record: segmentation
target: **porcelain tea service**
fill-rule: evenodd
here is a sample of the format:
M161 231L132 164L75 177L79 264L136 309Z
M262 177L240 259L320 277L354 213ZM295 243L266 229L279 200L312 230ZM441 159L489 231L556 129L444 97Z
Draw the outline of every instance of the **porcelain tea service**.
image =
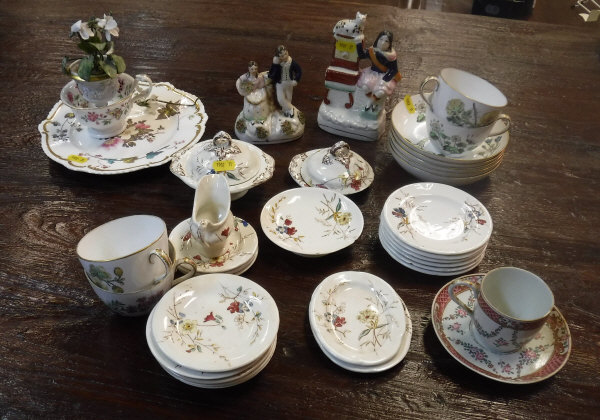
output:
M544 281L534 274L525 270L513 267L501 267L488 272L479 283L468 281L457 281L448 287L448 294L453 301L466 312L471 319L471 332L475 340L494 352L503 353L510 353L518 351L535 337L544 325L554 305L554 298L550 289ZM472 290L474 301L473 310L455 295L454 290L460 286L465 286Z
M169 245L166 226L163 220L155 216L147 215L134 215L113 220L97 227L86 234L77 244L77 253L87 279L99 298L116 312L126 315L137 315L148 313L151 307L148 303L160 296L173 285L194 275L197 267L192 260L185 258L173 262L169 255ZM188 273L176 279L174 277L176 270L180 265L186 265Z
M438 144L444 155L453 156L460 156L465 150L473 150L489 137L498 136L508 131L512 122L509 116L500 112L507 104L507 99L496 87L486 80L462 70L451 68L445 68L440 71L440 76L428 76L420 85L420 95L427 104L427 117L426 121L427 131L430 139ZM432 94L425 94L425 88L431 82L435 82L435 86ZM494 123L498 121L504 122L499 126Z
M112 97L108 99L104 105L93 103L84 97L77 82L73 80L66 84L61 91L61 101L72 109L78 122L87 129L87 134L91 137L99 139L112 137L124 131L130 113L135 102L143 100L148 97L152 89L152 80L146 75L136 75L135 78L125 73L117 75L118 88ZM142 88L139 82L143 82L146 86Z

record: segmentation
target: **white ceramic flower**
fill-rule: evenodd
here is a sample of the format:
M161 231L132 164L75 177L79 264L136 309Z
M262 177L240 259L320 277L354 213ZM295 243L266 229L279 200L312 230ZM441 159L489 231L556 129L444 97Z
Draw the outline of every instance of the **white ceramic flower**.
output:
M83 22L80 20L76 22L71 26L71 33L78 33L80 37L84 40L90 39L89 38L89 37L94 35L93 31L92 31L87 22Z
M110 15L105 14L103 19L98 19L98 27L102 28L105 32L105 36L108 41L110 41L112 36L118 37L119 31L117 23L115 19Z

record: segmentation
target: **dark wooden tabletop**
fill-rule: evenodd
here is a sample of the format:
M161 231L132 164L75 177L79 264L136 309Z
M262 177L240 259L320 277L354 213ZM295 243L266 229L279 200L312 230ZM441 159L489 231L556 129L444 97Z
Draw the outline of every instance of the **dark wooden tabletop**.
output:
M106 1L93 3L72 1L3 2L0 8L0 56L2 151L0 166L0 415L1 419L34 418L488 418L540 418L597 417L599 412L600 322L598 269L600 250L600 92L600 36L596 25L567 26L401 9L355 2L215 1ZM147 348L144 329L147 317L125 318L114 314L93 294L74 251L84 233L109 220L133 214L154 214L164 219L169 230L191 215L194 191L172 174L166 165L121 175L94 175L70 170L50 160L42 150L37 127L58 100L61 87L69 80L59 72L61 57L78 53L68 35L72 22L111 10L120 27L117 50L126 59L129 74L148 73L154 81L166 81L201 98L209 117L204 140L223 129L232 133L235 119L243 104L234 83L252 59L266 70L276 46L284 42L305 73L294 93L294 103L306 116L306 130L300 141L261 147L277 161L274 177L232 204L232 213L249 221L259 234L259 258L244 276L262 285L276 299L281 319L275 356L261 374L244 384L223 390L205 390L180 383L164 372ZM375 167L375 183L367 190L352 197L364 215L365 229L356 244L320 259L306 259L275 246L260 230L259 214L264 203L278 192L297 186L288 173L289 159L300 152L331 145L341 138L323 131L317 126L317 111L325 92L323 76L332 52L332 27L341 18L352 18L358 10L368 14L365 36L371 40L382 28L393 31L402 80L387 105L388 112L404 95L416 93L421 80L445 67L458 67L490 80L507 95L513 124L510 143L501 166L487 179L462 188L482 202L493 216L494 228L483 262L472 272L484 272L500 266L518 266L540 275L550 286L572 333L572 354L563 370L543 382L519 386L494 382L463 367L440 344L431 325L431 304L436 292L452 278L422 275L397 264L380 245L377 232L380 209L391 191L418 180L404 171L386 150L386 136L373 144L350 140L351 147ZM377 374L355 374L336 366L320 350L309 328L307 309L314 288L329 274L347 270L367 271L387 280L399 294L411 313L414 332L407 357L393 369Z

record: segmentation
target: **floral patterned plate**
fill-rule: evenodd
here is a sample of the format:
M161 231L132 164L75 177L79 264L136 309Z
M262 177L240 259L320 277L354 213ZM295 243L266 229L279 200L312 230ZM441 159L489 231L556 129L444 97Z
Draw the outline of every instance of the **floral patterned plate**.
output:
M316 340L317 344L326 356L337 365L347 370L360 373L375 373L387 370L395 366L403 360L409 350L412 336L412 321L409 313L403 301L402 304L404 311L404 316L406 321L405 326L405 331L403 335L400 347L395 355L388 361L378 365L366 366L357 365L345 362L337 358L332 354L328 350L320 341ZM311 330L316 337L316 333L311 323Z
M351 194L363 191L372 184L374 177L373 169L363 158L353 152L353 158L348 163L348 168L332 177L322 180L316 180L310 176L307 165L311 158L318 157L325 151L330 149L317 149L296 155L292 159L289 166L289 172L293 179L302 187L318 187L337 191L345 195Z
M252 144L236 140L231 140L231 145L228 155L228 160L233 160L235 167L231 170L223 171L227 179L230 188L230 192L233 200L240 198L250 189L269 180L273 174L275 165L274 158ZM207 166L213 162L206 159L207 151L210 151L213 140L208 140L199 143L192 147L174 156L170 166L170 171L192 188L196 188L201 177L207 174ZM236 159L230 159L232 155Z
M316 339L328 352L340 361L360 366L370 366L383 364L391 359L398 353L406 328L403 304L402 300L391 286L379 277L363 272L347 271L334 274L323 280L314 291L309 306L309 319Z
M239 380L245 378L250 379L254 371L262 369L271 358L275 350L277 339L275 339L265 352L257 358L255 362L249 364L249 365L223 372L208 372L192 370L186 368L168 359L161 351L152 335L152 318L154 314L154 309L150 314L146 326L146 335L147 343L152 354L163 369L176 378L183 381L192 381L208 385L230 386Z
M447 283L437 294L432 305L432 324L437 336L445 349L457 360L466 367L488 378L501 382L513 384L527 384L541 381L552 376L562 369L568 360L572 347L570 331L564 318L557 308L553 308L545 325L536 337L518 352L507 354L494 353L479 345L472 336L470 330L470 319L466 312L450 299L448 292L449 285L462 279L480 282L485 274L475 274L468 276L464 276ZM466 286L461 290L458 285L455 291L461 299L472 307L473 303L472 292Z
M237 217L234 217L234 230L227 238L230 242L223 255L213 258L206 257L201 254L199 246L191 235L190 229L191 219L187 219L178 224L171 232L169 236L169 240L172 245L176 260L185 257L193 259L197 266L197 273L224 273L241 274L248 269L256 258L258 251L258 238L255 230L249 223ZM186 269L182 264L179 269Z
M492 232L492 222L491 217L486 208L476 199L462 190L444 184L430 183L417 183L404 186L393 192L386 201L383 208L382 219L396 239L413 248L441 255L452 255L463 254L476 250L488 242Z
M150 97L146 100L135 104L128 119L126 130L117 136L105 139L95 139L87 135L87 130L75 121L75 116L70 108L60 101L53 107L48 116L39 126L42 148L49 158L72 170L98 174L116 174L130 172L170 162L175 153L197 142L204 133L207 117L202 102L192 94L178 90L168 83L158 83L153 85ZM101 118L97 115L90 113L90 118Z
M362 213L355 203L341 193L315 187L291 189L280 193L268 200L262 210L260 220L263 231L270 240L282 248L302 256L322 256L340 250L354 243L362 233L364 222Z
M254 363L272 344L275 339L279 325L279 315L277 307L273 299L264 288L249 279L231 274L205 274L185 281L170 289L157 304L152 319L152 337L165 357L187 369L200 372L226 372Z
M409 96L412 102L415 111L411 112L406 104L406 100L397 104L394 108L391 115L392 129L410 146L429 159L445 162L454 163L458 165L478 164L494 157L499 153L505 150L509 141L509 133L507 132L499 136L489 137L483 143L473 150L467 151L460 157L449 157L442 155L440 150L429 139L426 126L426 104L419 95ZM501 120L496 123L503 125Z

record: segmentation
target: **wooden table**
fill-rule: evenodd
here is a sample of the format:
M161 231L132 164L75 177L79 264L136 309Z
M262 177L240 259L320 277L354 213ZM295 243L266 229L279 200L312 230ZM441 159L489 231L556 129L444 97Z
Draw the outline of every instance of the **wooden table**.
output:
M597 385L600 368L599 241L600 71L598 56L600 36L595 25L564 26L337 2L295 2L280 0L254 4L242 1L220 2L107 1L94 8L82 1L12 2L0 6L2 122L0 277L0 409L1 418L335 418L546 418L598 416L600 402ZM243 385L221 390L203 390L182 384L164 372L149 352L144 333L146 317L126 318L112 314L88 286L74 250L79 239L93 227L120 216L148 213L162 217L170 230L190 215L194 192L171 174L167 165L122 175L103 176L71 171L48 159L41 149L37 125L48 115L67 79L59 73L61 57L77 51L67 32L74 21L112 10L121 30L116 47L127 62L130 74L147 73L156 81L166 81L201 98L209 116L204 140L221 130L233 131L233 123L243 104L233 84L252 59L267 69L275 47L284 42L305 73L294 93L294 104L306 114L305 136L293 143L263 146L277 161L273 178L233 203L232 211L258 229L260 248L258 260L244 275L266 288L278 303L281 321L274 358L260 375ZM365 229L355 245L322 259L306 259L281 249L269 241L260 229L259 216L263 204L276 193L296 186L287 169L291 157L299 152L332 145L340 138L323 131L317 125L317 111L325 90L322 80L332 52L332 26L341 18L352 18L358 10L368 14L366 37L372 40L381 29L393 30L403 79L387 106L388 111L406 94L415 94L422 79L446 67L460 67L493 81L507 95L514 126L504 162L488 179L463 188L487 206L495 225L486 255L476 273L502 266L517 266L533 271L547 281L570 328L574 345L569 362L556 376L536 384L517 386L494 382L467 369L454 360L439 343L431 323L432 297L450 278L423 275L397 264L380 245L377 233L380 209L388 195L401 186L418 181L401 169L387 151L385 137L373 144L350 140L350 146L374 166L377 178L370 189L352 197L364 214ZM414 331L408 356L398 366L379 374L355 374L337 367L319 350L308 325L307 310L312 291L324 277L343 270L363 270L388 280L406 303L412 317Z

